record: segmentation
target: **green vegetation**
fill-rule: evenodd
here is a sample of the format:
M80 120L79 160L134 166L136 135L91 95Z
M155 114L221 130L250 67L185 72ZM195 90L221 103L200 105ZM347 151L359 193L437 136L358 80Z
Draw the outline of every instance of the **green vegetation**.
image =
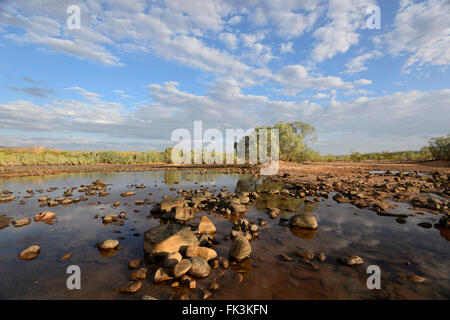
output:
M35 165L81 165L104 164L143 164L159 162L167 162L166 153L157 151L137 152L103 151L82 152L45 150L41 152L35 152L27 150L5 149L0 149L0 165L5 165L9 164L16 165L26 165L30 166Z
M383 160L410 161L437 160L450 160L450 134L445 137L438 137L431 139L428 146L423 147L420 151L376 152L363 154L356 152L346 155L322 155L318 152L311 149L307 144L316 140L315 128L306 123L297 121L295 122L279 122L273 126L258 127L248 136L242 138L240 142L235 144L235 153L239 154L245 142L245 154L247 161L249 156L248 141L252 138L259 137L261 129L267 129L268 135L268 141L270 141L271 130L275 129L279 130L280 160L296 162L309 161L352 161ZM110 151L94 151L90 152L68 151L60 151L41 149L39 151L27 149L0 149L0 165L24 165L28 166L39 165L81 165L104 164L138 164L163 163L172 163L171 158L172 146L162 151L132 152ZM271 150L269 142L268 156L270 156ZM194 154L192 151L192 160Z

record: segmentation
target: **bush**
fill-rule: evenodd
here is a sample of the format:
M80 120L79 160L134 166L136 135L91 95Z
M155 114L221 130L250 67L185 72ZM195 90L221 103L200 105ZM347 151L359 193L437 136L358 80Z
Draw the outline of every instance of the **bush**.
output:
M439 137L433 138L430 140L428 149L431 154L433 159L440 160L450 160L450 134L446 136L448 137Z

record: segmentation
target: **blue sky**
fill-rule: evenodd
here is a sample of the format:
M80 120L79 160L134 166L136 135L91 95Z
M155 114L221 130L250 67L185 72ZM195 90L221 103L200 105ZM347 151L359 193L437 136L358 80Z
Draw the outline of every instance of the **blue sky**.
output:
M117 149L128 150L158 150L170 145L171 132L179 127L192 130L194 121L202 119L204 129L247 129L280 121L307 121L317 128L318 141L311 147L324 153L343 154L353 150L363 152L390 150L420 149L431 137L449 134L450 117L450 79L448 68L450 56L450 4L444 0L416 1L333 0L212 1L179 0L153 1L133 0L87 1L43 0L0 1L0 146L43 145L47 147L69 150ZM80 29L69 29L66 22L69 5L78 5L81 13ZM370 15L366 10L375 4L380 7L381 29L368 29L365 24Z

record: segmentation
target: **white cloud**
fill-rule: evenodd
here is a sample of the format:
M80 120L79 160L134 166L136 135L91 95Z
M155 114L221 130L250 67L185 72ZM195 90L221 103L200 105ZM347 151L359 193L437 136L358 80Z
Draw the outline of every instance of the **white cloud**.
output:
M226 33L222 33L219 35L219 39L224 43L225 43L230 50L236 50L238 47L238 40L237 36L233 33L228 33L228 32Z
M293 42L288 42L286 43L281 43L280 49L280 53L282 54L286 53L290 53L293 52L292 45L293 47Z
M345 73L352 74L361 72L367 70L367 68L365 64L368 60L376 58L381 57L382 53L379 51L371 51L373 52L366 53L358 56L352 59L345 64L346 70L342 72Z
M380 45L386 44L390 53L396 56L401 55L407 55L409 56L404 65L405 69L426 64L435 65L437 66L450 64L450 6L448 1L444 0L430 0L421 2L416 4L410 1L404 1L400 7L395 18L392 31L375 39L376 43Z
M327 17L330 22L314 31L313 36L317 41L311 55L314 61L320 62L332 57L339 53L344 53L348 51L351 46L356 45L359 41L360 36L357 32L358 29L365 27L366 10L367 6L376 4L374 0L341 0L337 1L330 1L327 12Z

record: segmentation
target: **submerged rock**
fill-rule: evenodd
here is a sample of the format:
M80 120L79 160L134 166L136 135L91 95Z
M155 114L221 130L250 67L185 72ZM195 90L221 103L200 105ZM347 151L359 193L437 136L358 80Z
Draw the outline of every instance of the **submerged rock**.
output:
M125 285L116 289L116 291L123 293L134 293L141 289L142 287L142 283L143 282L134 280L129 282Z
M148 253L158 255L163 255L174 252L178 252L181 247L188 246L198 246L198 242L197 238L189 228L176 224L161 224L161 225L154 227L145 232L144 237L144 250Z

